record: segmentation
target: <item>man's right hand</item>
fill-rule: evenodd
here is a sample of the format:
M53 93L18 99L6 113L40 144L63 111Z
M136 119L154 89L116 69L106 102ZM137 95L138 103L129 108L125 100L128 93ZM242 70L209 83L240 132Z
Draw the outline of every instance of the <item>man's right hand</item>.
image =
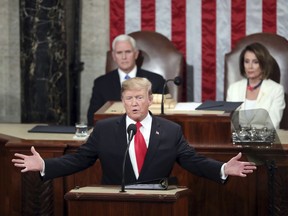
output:
M12 163L14 163L14 166L22 168L21 172L34 171L38 171L42 172L44 168L44 161L40 155L35 149L32 145L31 149L32 155L26 155L17 153L16 152L14 156L18 158L12 159Z

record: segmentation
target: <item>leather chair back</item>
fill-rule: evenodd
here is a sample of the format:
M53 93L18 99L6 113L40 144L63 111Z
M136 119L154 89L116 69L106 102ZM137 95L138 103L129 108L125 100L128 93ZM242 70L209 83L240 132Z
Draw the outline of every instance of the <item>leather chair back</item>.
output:
M181 76L183 79L184 63L184 59L182 54L177 50L173 44L168 38L161 34L156 32L150 31L139 31L128 34L136 40L136 45L140 52L137 61L137 66L149 71L154 72L161 75L166 79L173 79L177 76ZM168 85L169 91L175 101L182 101L183 84L176 86L173 82L169 82ZM118 68L112 57L112 52L108 50L107 54L106 67L106 73Z
M268 50L275 60L273 66L274 68L273 73L270 78L275 81L283 85L285 92L285 99L286 105L280 125L280 128L284 129L288 129L288 41L283 37L279 35L270 33L256 33L247 36L239 40L235 47L231 52L225 55L225 76L224 97L226 100L226 95L229 85L243 78L240 74L239 63L239 57L242 50L248 45L254 42L258 42L264 45Z

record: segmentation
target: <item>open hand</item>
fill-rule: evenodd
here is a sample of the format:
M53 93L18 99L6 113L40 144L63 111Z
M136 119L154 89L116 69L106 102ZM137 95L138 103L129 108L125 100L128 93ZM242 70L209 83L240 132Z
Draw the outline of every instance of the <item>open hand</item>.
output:
M225 175L236 176L245 177L248 175L246 174L254 173L252 172L258 168L256 166L254 162L239 161L242 156L242 155L241 151L239 154L229 160L226 164L224 168L224 171Z
M14 166L22 168L21 172L34 171L42 171L43 169L44 161L40 155L35 149L32 145L31 150L32 155L27 155L16 153L13 155L18 158L12 159L12 163L14 163Z

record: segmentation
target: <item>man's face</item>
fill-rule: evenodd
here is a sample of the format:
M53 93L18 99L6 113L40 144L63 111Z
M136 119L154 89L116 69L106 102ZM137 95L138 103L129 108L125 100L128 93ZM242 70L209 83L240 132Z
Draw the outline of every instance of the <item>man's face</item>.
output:
M151 94L150 97L146 89L142 89L140 90L126 90L126 91L122 93L122 102L126 111L126 113L129 117L135 121L142 121L147 115L149 111L149 107L152 103L153 98Z
M134 50L130 42L126 41L119 41L115 43L115 48L112 53L113 57L113 59L117 64L119 68L125 72L129 73L134 67L135 66L137 57L139 52Z

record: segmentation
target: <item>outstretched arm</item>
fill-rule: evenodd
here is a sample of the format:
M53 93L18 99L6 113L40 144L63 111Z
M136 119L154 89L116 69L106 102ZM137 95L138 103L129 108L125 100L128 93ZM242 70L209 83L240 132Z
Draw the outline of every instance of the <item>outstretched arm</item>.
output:
M252 162L240 161L241 156L242 158L242 153L239 153L239 154L232 158L226 163L224 167L224 171L225 175L245 177L250 173L254 173L252 172L257 169L255 163Z
M26 155L17 153L16 152L14 156L18 158L16 158L12 159L12 163L14 163L14 166L22 168L21 172L34 171L38 171L42 172L44 168L44 161L38 152L37 152L33 146L32 145L31 150L32 155Z

